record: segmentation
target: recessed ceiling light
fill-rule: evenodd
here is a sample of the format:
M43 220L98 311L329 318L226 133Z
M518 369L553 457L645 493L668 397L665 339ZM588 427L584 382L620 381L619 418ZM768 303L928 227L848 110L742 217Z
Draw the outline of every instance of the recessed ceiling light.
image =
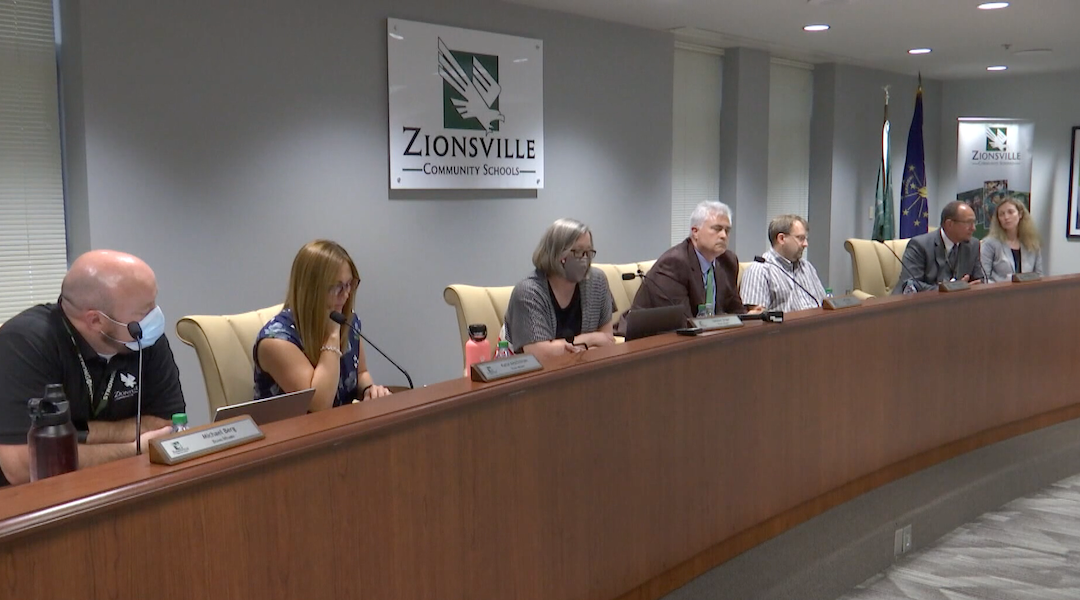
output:
M826 24L810 24L812 25L807 25L802 28L806 31L811 32L827 31L826 30L830 29L830 26Z
M933 51L929 48L913 48L907 52L912 55L917 55L928 54Z
M1007 70L1008 67L1003 65L997 65L993 66L989 66L985 69L988 71L1002 71Z
M979 4L977 8L984 10L992 10L1006 8L1011 4L1008 2L986 2L986 3Z

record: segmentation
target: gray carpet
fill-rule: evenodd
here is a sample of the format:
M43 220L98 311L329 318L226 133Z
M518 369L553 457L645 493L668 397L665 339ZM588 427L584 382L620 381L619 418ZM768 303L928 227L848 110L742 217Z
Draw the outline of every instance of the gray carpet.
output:
M901 558L889 569L859 585L839 600L1080 600L1080 475L1059 482L1032 496L1016 500L957 529L927 547Z

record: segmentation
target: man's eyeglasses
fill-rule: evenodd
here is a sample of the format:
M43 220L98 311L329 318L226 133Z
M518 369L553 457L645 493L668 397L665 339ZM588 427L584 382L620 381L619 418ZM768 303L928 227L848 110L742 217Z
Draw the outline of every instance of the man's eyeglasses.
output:
M348 282L340 282L330 286L328 291L331 295L338 296L346 292L352 293L356 290L360 282L357 278Z
M578 259L587 258L591 259L595 258L597 251L592 249L586 250L580 250L572 249L569 252L574 258Z

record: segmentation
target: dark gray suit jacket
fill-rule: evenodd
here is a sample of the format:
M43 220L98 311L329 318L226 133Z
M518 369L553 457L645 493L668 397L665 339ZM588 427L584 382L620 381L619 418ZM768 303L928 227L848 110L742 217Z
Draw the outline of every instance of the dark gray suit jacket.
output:
M949 265L941 232L937 230L913 237L909 241L902 259L903 266L898 283L893 289L892 294L902 294L907 280L912 278L919 292L937 289L937 284L942 281L948 281L953 278L960 280L967 274L969 281L982 280L984 277L980 255L979 240L973 239L959 244L958 254L954 265Z

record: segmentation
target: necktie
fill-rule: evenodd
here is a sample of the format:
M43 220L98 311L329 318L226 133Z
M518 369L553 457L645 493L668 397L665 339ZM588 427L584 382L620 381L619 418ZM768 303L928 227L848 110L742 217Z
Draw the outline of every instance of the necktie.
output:
M955 278L957 274L958 262L958 250L959 246L958 244L954 244L948 253L947 260L951 273L951 277Z
M714 268L711 264L705 275L706 279L705 284L706 297L704 302L710 307L715 307L715 285Z

